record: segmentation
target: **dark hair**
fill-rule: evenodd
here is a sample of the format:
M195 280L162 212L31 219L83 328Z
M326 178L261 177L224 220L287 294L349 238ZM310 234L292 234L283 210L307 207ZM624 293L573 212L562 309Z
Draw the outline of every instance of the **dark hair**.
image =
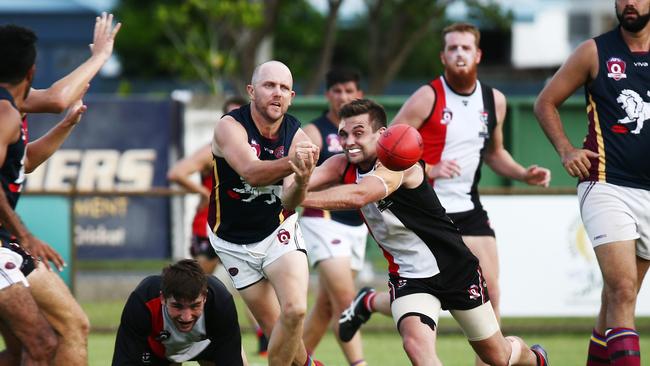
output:
M0 29L0 82L12 84L18 84L24 79L34 64L36 59L36 49L35 45L37 38L34 32L26 28L14 25L2 25Z
M231 96L225 100L223 105L222 110L225 114L230 105L233 105L242 106L249 103L249 101L243 97L239 96Z
M344 105L339 112L339 116L341 119L361 115L368 112L371 125L374 131L387 126L387 118L383 106L369 99L356 99Z
M162 270L162 276L161 291L164 298L166 299L173 297L177 300L193 301L203 294L207 293L207 278L196 260L190 259L185 259L169 265Z
M478 49L479 47L481 37L479 29L475 26L471 24L467 23L453 23L443 29L442 34L442 38L443 50L446 45L445 40L445 36L449 33L455 32L464 33L470 33L474 35L475 39L475 44Z
M353 69L347 68L337 68L331 70L327 72L326 77L326 89L328 90L336 84L350 82L354 82L359 90L360 76L359 72Z

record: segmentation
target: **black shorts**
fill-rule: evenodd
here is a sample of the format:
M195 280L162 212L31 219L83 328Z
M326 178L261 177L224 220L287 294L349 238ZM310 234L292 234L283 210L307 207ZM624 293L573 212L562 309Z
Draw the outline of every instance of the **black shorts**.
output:
M489 301L489 297L487 283L483 276L479 265L475 269L464 271L464 275L458 276L449 276L449 278L443 278L440 274L427 278L405 278L390 274L388 283L391 302L398 298L409 295L419 293L424 293L432 295L440 301L443 310L469 310L477 307Z
M36 267L36 260L22 247L17 243L15 238L14 238L5 230L0 230L0 245L9 249L17 253L22 257L23 261L20 269L24 276L26 277L34 271Z
M447 214L458 228L462 236L488 236L495 237L495 233L490 224L490 221L487 212L480 206L469 211L454 213L447 213Z
M192 257L204 256L209 259L213 259L218 257L211 244L208 237L204 237L196 235L193 235L191 240L190 253Z

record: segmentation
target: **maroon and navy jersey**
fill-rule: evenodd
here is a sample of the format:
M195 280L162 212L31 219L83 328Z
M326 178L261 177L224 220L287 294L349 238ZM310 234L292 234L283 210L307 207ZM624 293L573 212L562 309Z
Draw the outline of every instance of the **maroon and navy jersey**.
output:
M151 366L168 365L173 362L182 362L190 360L208 361L220 365L243 365L241 354L241 336L235 304L230 294L222 283L212 276L208 276L208 292L203 314L190 333L185 333L177 331L160 299L161 283L161 275L146 277L130 295L124 308L116 338L112 366Z
M204 208L197 210L193 220L192 227L192 234L195 236L206 238L208 237L207 232L207 226L209 206L204 207ZM213 179L212 172L205 172L201 171L201 182L204 187L209 190L213 190Z
M14 142L8 145L4 163L0 168L0 181L3 190L11 207L15 209L22 190L22 186L25 180L24 161L28 140L27 129L27 118L23 117L20 134L19 138ZM6 89L0 87L0 100L7 100L17 109L14 103L14 99Z
M585 87L588 122L588 131L583 147L599 154L598 158L591 159L590 175L586 180L612 183L617 185L650 190L650 129L644 129L644 123L650 123L650 55L649 50L641 53L631 52L621 35L620 28L611 31L594 38L597 47L599 68L597 77Z
M419 129L424 143L423 159L427 164L434 165L443 160L455 160L460 167L460 175L451 179L439 179L432 182L436 193L446 210L451 213L465 212L482 207L479 199L478 190L484 153L496 125L496 114L493 89L477 80L476 86L473 92L468 94L459 94L448 85L443 75L429 83L435 94L435 102L430 113Z
M343 149L339 139L337 126L327 117L327 110L318 118L311 122L318 130L321 136L321 145L322 147L317 165L321 165L327 159L337 154L343 153ZM358 226L364 224L357 212L352 210L334 211L325 210L310 208L303 209L303 216L308 217L321 217L328 219L347 225L354 226Z
M435 276L444 279L451 279L459 275L465 275L467 271L474 271L478 265L478 260L465 245L458 230L446 213L430 184L424 178L419 186L410 189L402 186L382 200L365 205L360 210L369 231L381 249L389 264L389 273L404 278L427 278ZM361 172L356 165L348 165L344 174L344 183L356 183L366 175L373 174L374 170L367 172Z
M215 163L213 168L214 184L211 193L208 218L209 226L218 237L229 242L240 244L248 244L261 241L269 235L289 216L294 213L283 210L281 201L283 182L282 178L271 185L260 187L254 187L250 185L233 169L228 164L225 158L212 155ZM259 132L252 118L250 103L232 111L228 114L244 127L248 135L248 143L260 160L276 160L287 156L294 137L300 126L299 121L292 116L285 114L276 139L268 139Z

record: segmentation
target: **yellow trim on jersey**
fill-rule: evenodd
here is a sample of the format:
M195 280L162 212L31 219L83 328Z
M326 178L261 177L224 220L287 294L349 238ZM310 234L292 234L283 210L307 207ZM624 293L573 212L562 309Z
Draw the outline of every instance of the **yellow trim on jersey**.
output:
M323 210L323 218L327 220L331 220L331 212L328 210Z
M284 213L284 210L281 210L279 214L279 224L282 224L286 218L283 213Z
M599 157L598 174L598 181L602 182L606 182L606 157L603 137L600 123L596 106L591 94L589 94L589 105L587 109L587 113L593 112L594 123L594 127L596 135L596 139L598 150Z
M220 202L219 197L219 176L217 168L217 164L216 160L213 155L213 172L214 180L215 202L215 224L212 230L216 235L216 233L221 222Z

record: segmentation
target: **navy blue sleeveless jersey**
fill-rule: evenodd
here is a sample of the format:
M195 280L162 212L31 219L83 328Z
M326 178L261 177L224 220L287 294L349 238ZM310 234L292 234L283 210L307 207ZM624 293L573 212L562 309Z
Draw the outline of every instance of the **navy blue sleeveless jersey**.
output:
M214 162L213 172L215 184L212 189L209 206L208 223L213 232L221 239L238 244L248 244L261 241L273 232L292 212L284 211L281 203L282 185L284 181L280 180L271 185L260 187L252 187L231 168L223 157L213 156ZM294 137L300 126L299 121L291 115L286 114L283 120L276 139L271 140L262 136L252 119L250 103L227 114L232 117L245 128L250 146L256 153L260 160L276 160L286 156L292 143Z
M321 136L321 149L319 159L316 165L320 165L331 156L344 152L339 140L337 127L327 116L327 110L320 117L311 122L318 130ZM303 216L310 217L317 217L330 218L335 221L344 224L352 226L358 226L364 224L357 210L333 211L307 208L303 210Z
M650 56L649 52L637 53L631 52L622 37L618 28L594 38L598 53L599 70L597 77L585 87L585 93L589 126L583 147L599 154L598 158L592 159L589 177L584 180L606 182L622 186L650 190L650 128L643 129L645 121L650 124Z
M0 181L4 192L10 205L15 210L25 178L24 167L24 158L27 142L27 125L26 118L23 119L19 138L8 146L4 163L0 168ZM0 87L0 100L7 100L16 108L13 97L6 89Z

